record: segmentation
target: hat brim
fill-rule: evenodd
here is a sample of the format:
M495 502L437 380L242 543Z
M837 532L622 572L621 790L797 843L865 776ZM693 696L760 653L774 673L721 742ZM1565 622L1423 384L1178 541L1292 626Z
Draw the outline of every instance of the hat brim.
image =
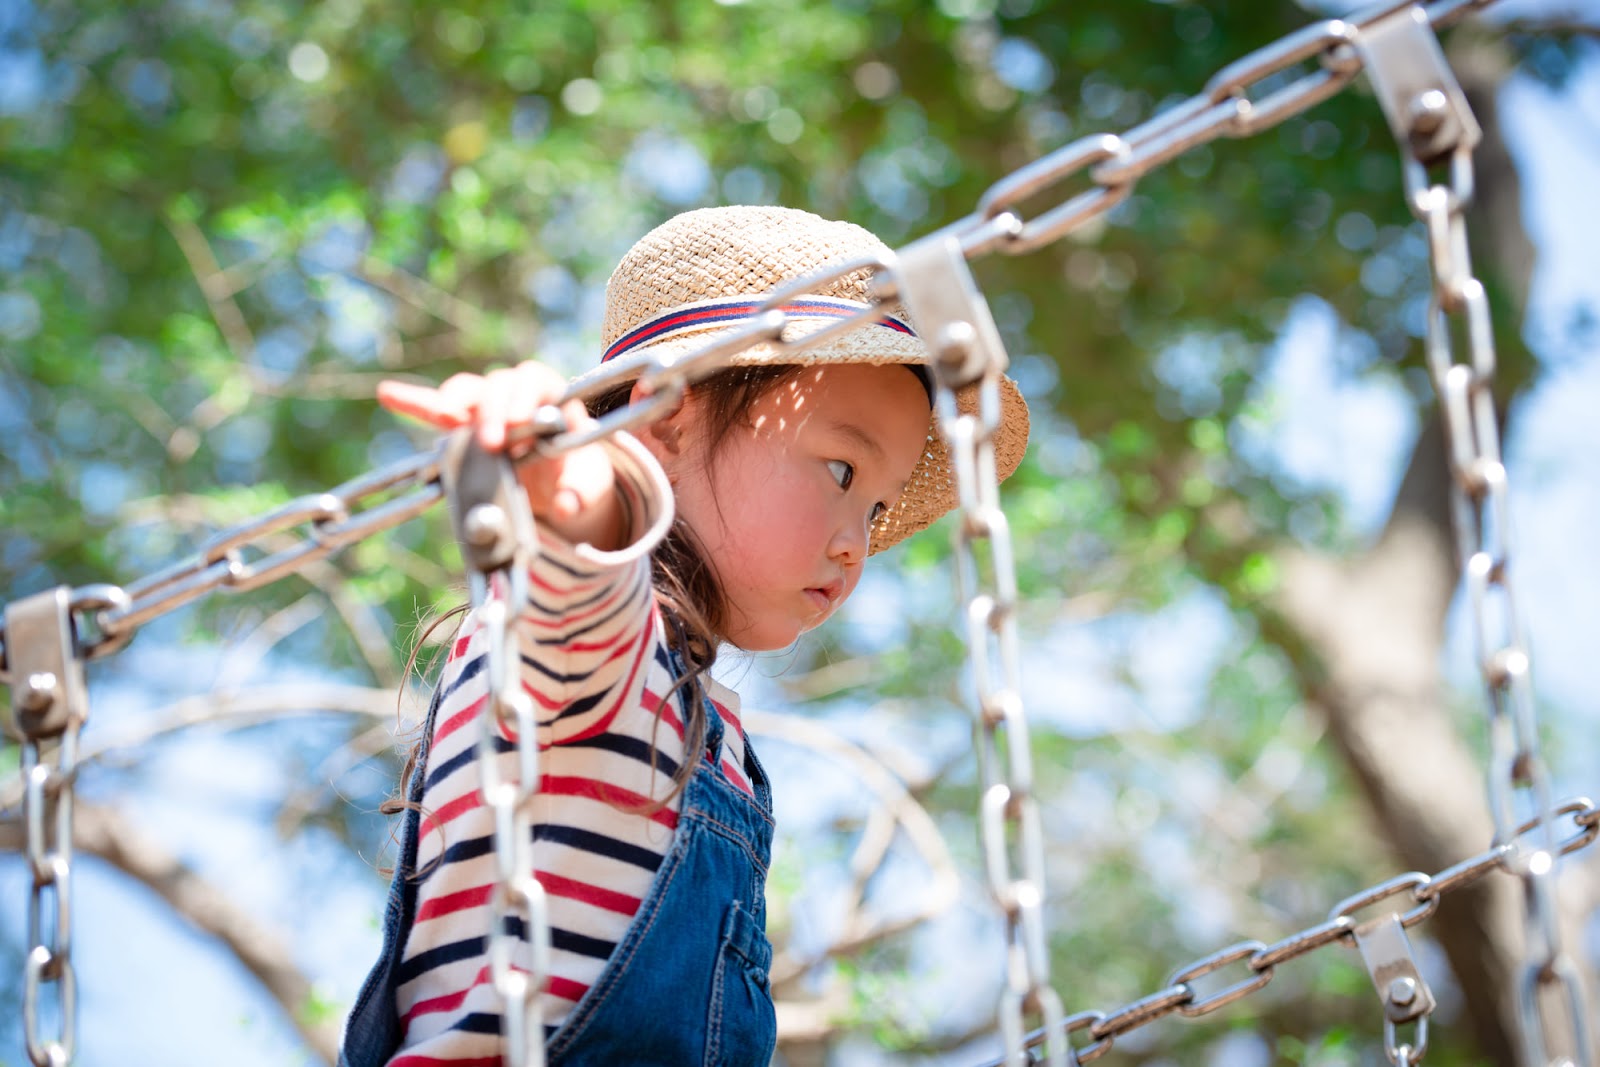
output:
M959 504L956 478L936 414L931 414L926 445L899 501L873 525L869 554L876 554L935 522ZM914 335L867 326L799 350L762 341L733 353L725 362L730 366L864 364L928 364L928 353L922 341ZM725 326L677 335L634 348L572 379L574 389L591 391L601 385L632 381L652 365L707 346L733 330ZM1000 387L1000 422L993 436L996 473L1001 482L1014 472L1025 453L1029 429L1029 415L1026 403L1012 378L1002 376ZM980 386L974 383L956 391L957 408L963 414L978 413ZM792 342L826 327L825 322L790 321L782 337Z

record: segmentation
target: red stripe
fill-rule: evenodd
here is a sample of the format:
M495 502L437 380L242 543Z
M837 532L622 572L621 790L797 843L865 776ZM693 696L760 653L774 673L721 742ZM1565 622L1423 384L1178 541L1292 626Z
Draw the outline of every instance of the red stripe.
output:
M678 714L675 705L654 694L646 688L641 694L641 707L647 712L656 715L674 731L681 743L684 739L684 728L681 718Z
M580 683L586 681L604 667L625 655L630 649L631 638L626 635L619 635L608 655L583 676L574 678L571 682ZM570 703L570 699L560 698L552 699L543 694L539 689L524 680L523 687L534 699L535 703L546 710L558 710L565 707Z
M444 738L474 719L478 715L488 698L487 692L437 725L435 730L434 741L435 746Z
M437 1057L413 1054L403 1054L389 1061L388 1067L503 1067L503 1058L498 1054L488 1057L475 1057L467 1059L455 1058L442 1059Z
M536 871L535 876L550 895L575 900L624 915L631 918L639 909L642 899L602 887L548 872Z
M725 304L677 313L647 325L633 334L626 343L623 350L644 342L666 331L709 318L730 318L736 316L751 317L759 303L752 302L741 304ZM786 305L781 310L787 314L797 309L794 305ZM611 358L615 353L608 353L607 358Z
M554 584L542 578L530 567L527 576L532 586L541 590L563 596L579 597L590 589L600 587L613 578L610 574L603 572L581 581L573 581L570 573L564 570L560 572L563 579L562 584Z
M524 613L523 621L531 625L547 629L569 627L609 610L614 606L618 599L631 595L635 591L632 584L622 583L608 596L581 612L575 613L564 613L557 618L545 619ZM538 583L543 588L556 593L565 593L570 591Z
M587 728L564 740L570 742L581 741L600 735L608 729L630 695L641 665L648 657L649 639L654 636L656 613L652 611L649 625L641 626L637 636L636 651L628 676L620 686L614 686L612 690L618 694L612 706Z
M431 833L463 814L481 806L482 802L480 794L476 788L469 792L457 797L430 811L423 833Z
M746 303L727 303L670 314L637 328L618 340L603 354L601 362L606 362L636 346L649 342L664 333L707 319L717 319L732 322L740 318L751 318L760 305L758 301ZM783 305L778 310L793 316L846 318L859 313L863 308L847 307L814 300ZM915 337L909 326L889 315L875 323Z
M652 803L650 799L630 790L623 789L605 781L573 776L554 776L546 775L541 777L540 791L553 795L579 797L594 799L618 806L644 809ZM675 828L679 815L669 809L661 809L646 817L669 829Z
M712 700L713 705L724 721L732 726L742 739L745 735L740 717L729 708L720 702Z
M420 922L470 908L482 906L488 902L494 888L491 884L464 890L425 900L416 913L415 921Z
M747 794L754 795L752 788L730 760L724 759L722 763L722 770L725 777Z
M552 975L548 980L545 991L552 996L570 1001L577 1002L587 993L589 986L561 976Z
M466 988L417 1002L404 1016L403 1022L408 1026L414 1018L424 1015L458 1010L473 989L486 984L490 981L490 967L485 965Z

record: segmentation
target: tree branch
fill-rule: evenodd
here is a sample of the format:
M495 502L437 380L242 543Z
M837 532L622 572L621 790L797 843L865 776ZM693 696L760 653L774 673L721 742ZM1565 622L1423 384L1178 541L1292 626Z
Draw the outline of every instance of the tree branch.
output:
M75 806L74 844L80 851L93 855L154 891L181 917L198 929L216 938L250 971L277 1002L303 1039L309 1052L325 1064L333 1064L337 1057L342 1025L336 1020L313 1021L309 1011L315 999L312 984L285 949L283 934L269 929L233 901L225 891L199 876L158 843L112 809L86 803L80 797ZM22 851L26 837L20 819L0 821L0 850Z

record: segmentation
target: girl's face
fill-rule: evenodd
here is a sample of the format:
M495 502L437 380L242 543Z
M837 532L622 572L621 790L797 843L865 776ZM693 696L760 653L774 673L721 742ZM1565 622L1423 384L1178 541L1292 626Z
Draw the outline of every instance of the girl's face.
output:
M895 365L843 364L808 368L765 392L708 457L692 388L680 412L645 436L674 484L677 510L695 536L719 579L726 600L722 638L744 650L779 650L828 618L855 589L868 553L871 524L880 511L896 503L924 450L931 411L922 385L908 368Z

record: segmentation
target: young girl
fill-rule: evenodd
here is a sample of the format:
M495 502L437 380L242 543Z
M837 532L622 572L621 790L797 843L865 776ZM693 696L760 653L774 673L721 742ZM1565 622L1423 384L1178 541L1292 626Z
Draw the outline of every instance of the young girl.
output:
M524 687L535 700L542 772L534 816L534 873L546 892L551 954L541 1002L550 1064L767 1064L776 1042L763 897L773 823L767 779L741 728L738 697L707 673L722 643L750 651L781 650L829 617L857 586L866 558L928 524L956 503L946 455L933 424L925 349L905 321L893 317L785 357L763 344L689 390L678 407L634 436L622 433L559 458L524 460L517 469L540 531L517 629ZM381 955L349 1019L341 1067L501 1064L501 998L491 982L487 941L495 878L492 811L480 802L476 715L488 696L483 633L468 616L452 646L416 757ZM632 380L652 356L696 348L753 315L766 291L833 262L887 250L862 228L778 207L689 211L652 231L626 255L608 283L603 365L577 381ZM470 424L490 451L567 387L551 370L532 362L483 376L458 374L436 389L389 381L378 392L383 405L446 430ZM830 282L785 306L795 337L864 307L866 272ZM996 462L1003 478L1015 468L1026 441L1027 409L1008 380ZM577 425L642 395L625 383L566 413ZM515 749L501 738L502 778L515 778Z

